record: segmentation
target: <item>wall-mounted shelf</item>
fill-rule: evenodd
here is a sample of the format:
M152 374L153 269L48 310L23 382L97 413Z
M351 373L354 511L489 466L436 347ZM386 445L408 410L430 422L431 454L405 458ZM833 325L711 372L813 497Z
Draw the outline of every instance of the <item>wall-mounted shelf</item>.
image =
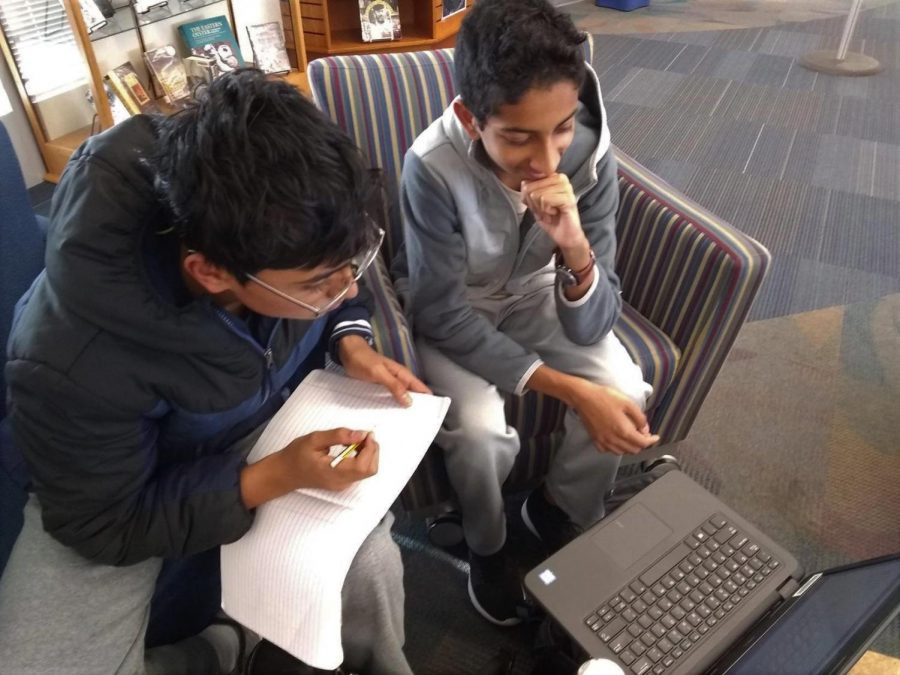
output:
M138 26L144 27L162 21L211 5L221 3L227 0L169 0L166 5L155 7L145 13L138 13L134 11L130 3L116 8L115 15L107 20L107 24L101 28L95 30L89 34L90 40L94 42L135 29Z
M442 0L399 0L398 7L401 25L402 38L397 40L366 42L362 41L358 3L345 0L303 0L300 3L306 47L309 58L332 55L409 51L452 46L466 10L442 19Z

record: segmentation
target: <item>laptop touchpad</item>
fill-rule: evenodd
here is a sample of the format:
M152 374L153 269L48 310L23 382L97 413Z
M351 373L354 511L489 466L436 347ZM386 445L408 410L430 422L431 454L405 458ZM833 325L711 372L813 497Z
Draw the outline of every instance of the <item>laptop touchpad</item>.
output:
M642 504L636 504L623 513L616 515L615 519L595 533L591 539L609 557L622 568L628 568L670 534L671 529Z

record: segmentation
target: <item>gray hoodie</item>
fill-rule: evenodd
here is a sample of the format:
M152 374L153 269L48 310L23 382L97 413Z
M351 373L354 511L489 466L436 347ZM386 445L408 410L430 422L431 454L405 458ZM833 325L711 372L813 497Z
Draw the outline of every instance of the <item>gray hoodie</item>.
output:
M395 262L398 292L403 296L417 336L428 340L456 363L490 381L503 391L523 394L528 379L541 362L538 355L498 330L493 307L556 283L552 259L554 244L528 211L522 220L511 196L493 172L480 142L472 142L457 118L451 106L419 136L406 155L402 175L401 202L406 255ZM582 226L596 256L599 271L586 295L573 303L564 298L560 287L554 295L558 317L568 338L578 345L598 343L611 329L621 310L618 277L614 274L616 214L619 196L616 170L597 76L590 67L580 94L574 140L562 158L558 171L568 176L576 194Z

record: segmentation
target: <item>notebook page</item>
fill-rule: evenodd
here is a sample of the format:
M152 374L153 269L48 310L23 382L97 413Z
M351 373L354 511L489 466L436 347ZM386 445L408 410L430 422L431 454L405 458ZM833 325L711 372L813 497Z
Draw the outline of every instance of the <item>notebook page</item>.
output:
M411 474L407 472L408 462L391 458L409 452L410 440L415 445L419 436L427 435L430 441L435 436L446 411L445 398L412 393L413 405L409 410L398 404L383 386L358 381L327 371L315 371L301 383L303 397L292 396L276 415L261 436L248 458L251 463L283 448L297 437L313 431L344 427L356 430L373 430L373 436L380 446L379 474L340 493L305 488L298 491L350 508L362 506L368 508L366 500L384 488L391 489L402 476L404 485Z
M341 591L346 574L363 540L385 514L421 460L437 432L449 406L449 399L414 393L411 408L400 407L382 387L321 370L310 373L271 421L247 458L251 463L285 447L293 438L318 430L343 426L355 429L374 429L380 446L379 473L340 493L317 490L298 490L259 507L252 528L237 542L221 547L223 609L232 617L312 666L333 670L344 660L341 645Z

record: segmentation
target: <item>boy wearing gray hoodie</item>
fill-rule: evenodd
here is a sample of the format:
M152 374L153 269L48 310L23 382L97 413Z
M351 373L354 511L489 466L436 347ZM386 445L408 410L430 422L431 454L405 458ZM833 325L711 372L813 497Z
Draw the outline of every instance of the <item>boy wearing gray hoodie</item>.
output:
M656 442L643 412L651 388L611 330L621 310L620 284L614 270L616 215L619 195L616 171L597 74L584 62L583 36L567 17L544 0L480 0L469 12L456 39L455 72L459 94L444 114L419 136L405 157L401 197L406 255L395 270L415 330L417 349L426 377L435 392L453 398L439 441L452 485L458 496L470 555L469 596L478 612L502 627L516 624L521 591L506 550L506 526L501 488L520 448L517 433L505 420L503 393L519 395L533 389L566 403L565 435L543 484L530 495L521 509L525 525L551 550L557 549L604 515L603 495L613 482L622 454L635 453Z

